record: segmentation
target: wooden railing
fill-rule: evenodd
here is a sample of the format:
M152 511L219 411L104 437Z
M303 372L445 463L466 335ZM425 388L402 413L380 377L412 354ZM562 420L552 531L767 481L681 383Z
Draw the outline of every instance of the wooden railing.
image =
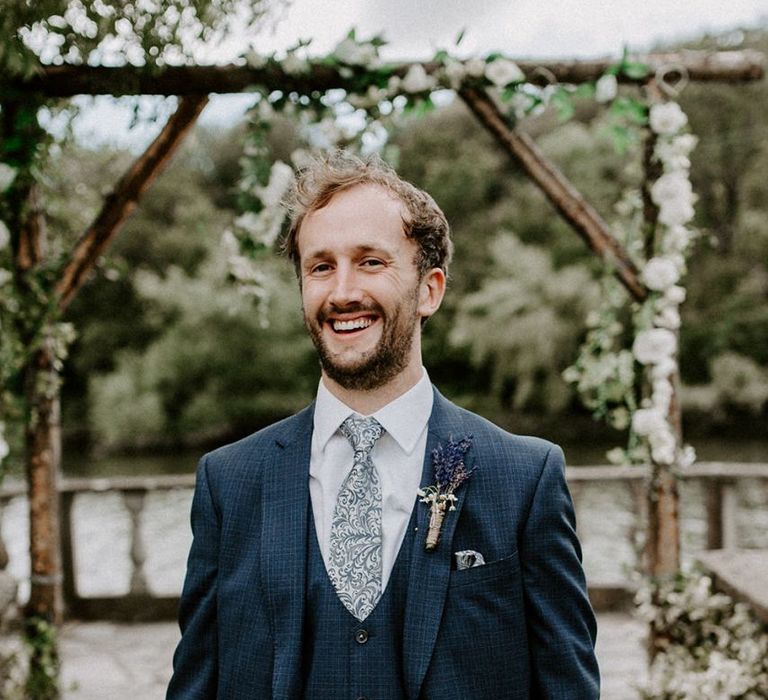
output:
M175 617L178 597L153 595L148 586L144 569L147 553L141 530L146 496L150 494L180 489L193 490L195 477L191 474L170 476L78 479L63 479L60 486L61 500L62 564L66 607L70 616L82 619L113 619L118 620L167 619ZM130 519L130 588L126 596L84 597L78 591L72 511L78 495L101 493L119 493ZM706 512L706 549L717 549L737 546L737 484L742 479L768 480L768 463L734 463L711 462L695 464L680 475L682 481L698 480L702 482ZM645 523L648 470L638 467L595 466L591 467L568 467L567 477L573 497L578 520L587 488L597 488L602 484L620 484L628 490L631 498L634 525L628 537L634 538ZM613 586L599 585L589 586L592 603L598 609L607 609L626 604L631 598L632 592L630 584ZM6 483L0 491L0 504L24 495L27 491L22 483Z

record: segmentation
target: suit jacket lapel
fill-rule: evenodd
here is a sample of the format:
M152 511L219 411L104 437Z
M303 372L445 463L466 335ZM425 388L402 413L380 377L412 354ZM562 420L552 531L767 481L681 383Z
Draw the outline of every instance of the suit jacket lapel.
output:
M408 697L418 697L432 654L437 636L444 607L452 562L452 540L466 495L472 483L471 478L457 490L456 510L446 513L438 548L428 553L424 547L429 521L429 507L417 501L417 532L412 554L406 603L403 645L404 663ZM435 480L431 459L431 453L439 443L446 444L449 438L458 439L465 437L465 429L456 408L435 389L433 410L429 423L429 429L421 482L422 487L434 484ZM467 468L471 469L472 453L471 448L467 456Z
M282 431L277 431L274 460L268 460L265 470L262 503L262 557L261 567L264 592L270 602L275 640L272 696L276 698L293 698L301 692L301 650L304 614L307 540L307 520L309 504L308 479L314 405L313 404L285 423Z

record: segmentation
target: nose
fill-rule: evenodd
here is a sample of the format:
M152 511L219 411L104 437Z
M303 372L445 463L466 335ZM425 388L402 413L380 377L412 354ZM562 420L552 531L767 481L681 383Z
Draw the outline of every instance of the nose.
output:
M364 295L360 283L360 279L353 265L343 264L339 264L336 269L333 280L333 286L329 296L329 302L338 306L343 306L361 302Z

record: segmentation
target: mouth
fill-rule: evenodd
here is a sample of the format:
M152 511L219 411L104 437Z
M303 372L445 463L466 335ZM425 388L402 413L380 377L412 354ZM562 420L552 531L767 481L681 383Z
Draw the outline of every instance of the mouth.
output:
M335 334L348 336L360 333L373 325L379 318L375 315L368 314L351 317L339 318L328 318L327 324Z

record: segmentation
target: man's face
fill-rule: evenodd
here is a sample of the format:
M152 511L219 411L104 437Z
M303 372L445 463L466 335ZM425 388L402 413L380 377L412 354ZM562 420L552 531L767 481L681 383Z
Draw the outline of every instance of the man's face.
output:
M298 239L304 320L317 350L324 373L344 388L352 390L371 390L384 385L407 368L420 367L420 318L433 313L429 284L420 279L415 262L418 245L404 234L402 204L376 185L359 185L336 194L326 206L307 215L301 226Z

